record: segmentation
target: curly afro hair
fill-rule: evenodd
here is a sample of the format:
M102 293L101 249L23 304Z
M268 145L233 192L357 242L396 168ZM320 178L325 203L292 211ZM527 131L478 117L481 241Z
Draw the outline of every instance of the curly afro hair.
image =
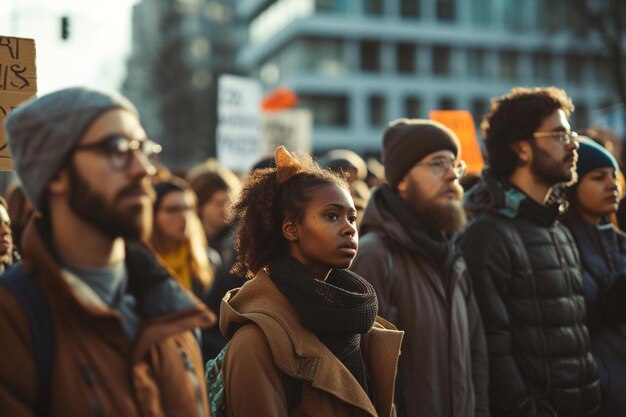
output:
M563 110L568 118L574 110L574 105L564 90L554 87L538 87L532 88L518 87L513 89L508 93L491 101L490 111L483 119L481 125L482 135L486 144L489 166L493 174L501 178L509 178L519 165L518 157L510 145L521 140L529 139L545 119L558 110Z
M255 170L244 180L243 187L238 199L231 208L232 214L238 227L236 240L237 258L231 272L238 275L252 278L261 269L269 265L272 259L288 253L288 244L282 232L282 223L285 218L300 220L304 215L307 205L311 200L316 189L321 186L334 185L348 190L348 184L345 178L329 170L320 168L316 162L308 155L303 155L297 160L301 170L280 184L277 180L277 168L266 168Z

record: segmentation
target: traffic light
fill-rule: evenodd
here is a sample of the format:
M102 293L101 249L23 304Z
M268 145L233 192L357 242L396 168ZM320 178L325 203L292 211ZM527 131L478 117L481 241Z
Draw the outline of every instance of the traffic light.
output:
M70 21L68 16L62 16L61 19L61 37L64 41L65 40L69 39L69 25Z

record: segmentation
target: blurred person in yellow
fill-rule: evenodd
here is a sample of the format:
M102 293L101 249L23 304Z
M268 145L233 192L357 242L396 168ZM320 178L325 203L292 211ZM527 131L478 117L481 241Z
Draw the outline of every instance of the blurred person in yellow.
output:
M205 303L213 281L215 271L207 255L207 242L197 212L197 201L196 196L188 183L177 177L172 176L167 180L155 184L156 198L154 205L153 230L151 238L151 244L166 264L174 272L174 276L182 286L191 291ZM212 358L207 352L206 344L203 337L203 356L205 360Z

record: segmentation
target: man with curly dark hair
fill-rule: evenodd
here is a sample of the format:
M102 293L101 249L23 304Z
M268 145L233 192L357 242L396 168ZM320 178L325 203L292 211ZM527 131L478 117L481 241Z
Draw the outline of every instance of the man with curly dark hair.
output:
M556 220L565 207L559 192L561 185L576 181L577 134L571 130L568 119L575 108L564 90L553 87L537 88L515 88L507 94L492 101L491 109L482 122L482 130L487 146L489 167L484 171L481 181L466 194L465 206L469 216L473 218L466 231L462 247L472 278L485 329L489 354L490 383L489 388L491 416L592 416L598 411L600 396L597 367L591 354L589 334L585 322L585 305L582 289L583 283L579 255L570 232Z

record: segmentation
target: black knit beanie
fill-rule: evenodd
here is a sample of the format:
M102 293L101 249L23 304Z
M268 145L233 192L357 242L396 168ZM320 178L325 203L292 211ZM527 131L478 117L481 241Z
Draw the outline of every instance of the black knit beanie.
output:
M382 152L382 162L384 166L386 179L395 191L397 185L411 168L422 159L432 153L443 150L449 150L458 156L459 150L459 142L454 132L442 124L434 121L422 119L408 119L404 118L392 121L384 134Z

